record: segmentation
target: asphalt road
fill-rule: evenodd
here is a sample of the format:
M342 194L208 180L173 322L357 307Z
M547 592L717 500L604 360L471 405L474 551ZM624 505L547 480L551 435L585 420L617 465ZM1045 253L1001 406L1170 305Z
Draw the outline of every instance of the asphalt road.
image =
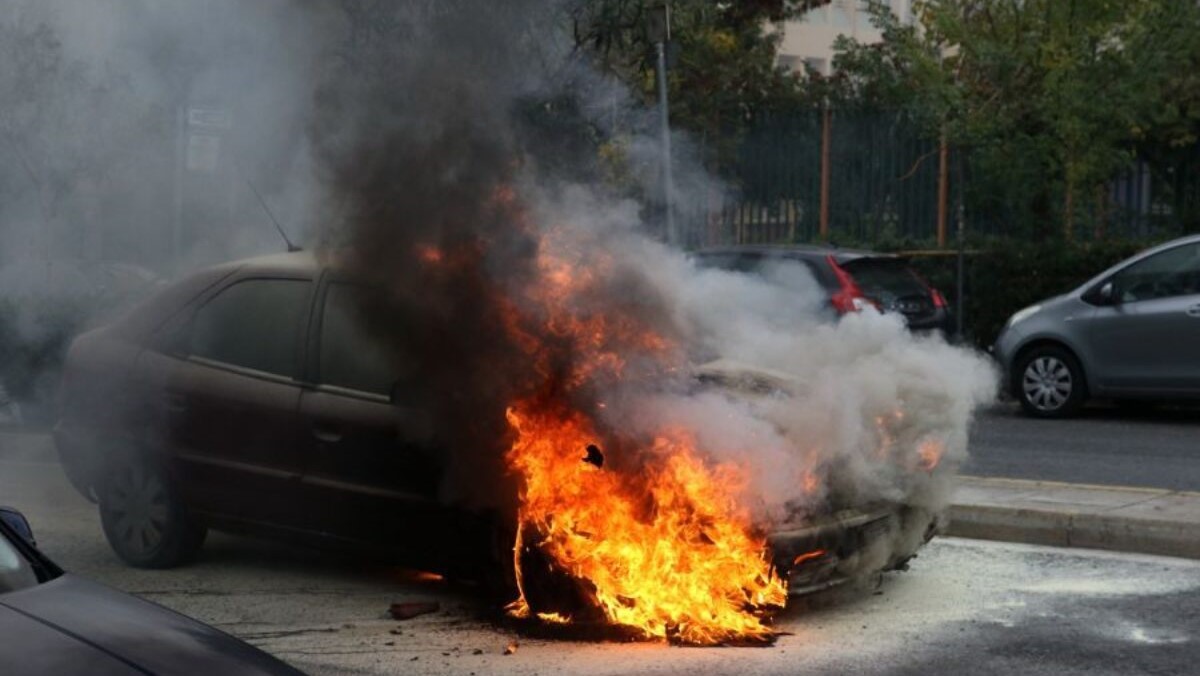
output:
M0 459L0 502L21 506L31 519L43 549L70 570L189 614L242 638L313 674L561 674L768 674L829 673L951 675L1191 674L1200 656L1200 562L952 539L935 539L905 573L886 574L878 587L871 585L794 601L776 623L785 634L770 648L683 649L657 644L597 644L525 638L499 623L471 589L428 580L415 573L258 541L213 534L199 563L172 571L136 571L119 564L104 543L94 508L70 490L56 464ZM432 599L440 604L440 611L400 623L384 617L389 602ZM516 653L502 654L514 642Z
M1058 421L1033 419L1020 414L1015 404L998 406L979 413L970 438L970 457L962 472L968 474L1095 484L1140 486L1178 490L1200 491L1200 408L1153 408L1132 411L1114 408L1089 408L1078 418Z

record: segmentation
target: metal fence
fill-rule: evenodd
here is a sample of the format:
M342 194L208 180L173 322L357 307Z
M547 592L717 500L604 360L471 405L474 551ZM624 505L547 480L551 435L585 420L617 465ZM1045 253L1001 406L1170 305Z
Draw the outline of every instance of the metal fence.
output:
M971 153L944 147L896 112L852 112L815 110L758 118L742 142L732 174L733 193L711 201L707 209L682 215L683 244L690 248L733 243L789 243L825 240L868 245L883 241L921 243L936 247L953 246L960 189L967 234L1020 238L1043 237L1062 228L1061 192L1047 206L1035 204L1027 184L994 169L987 175L973 166ZM1073 239L1162 237L1200 230L1200 145L1178 150L1170 157L1134 161L1105 185L1076 196L1072 233Z

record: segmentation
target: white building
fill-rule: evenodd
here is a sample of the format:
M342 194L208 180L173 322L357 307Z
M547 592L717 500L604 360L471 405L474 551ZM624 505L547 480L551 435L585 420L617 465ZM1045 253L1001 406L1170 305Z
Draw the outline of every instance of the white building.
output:
M846 35L862 42L872 42L880 39L880 33L871 23L870 16L861 0L833 0L829 4L809 11L799 19L783 23L783 38L778 57L780 65L799 70L807 66L826 76L831 74L834 51L832 46L839 35ZM893 12L904 21L911 20L911 0L888 0Z

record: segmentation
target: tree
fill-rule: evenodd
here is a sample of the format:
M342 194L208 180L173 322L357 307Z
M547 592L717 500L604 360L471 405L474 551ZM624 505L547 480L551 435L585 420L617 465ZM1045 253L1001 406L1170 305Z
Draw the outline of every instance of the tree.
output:
M1058 218L1066 237L1071 237L1078 218L1080 197L1099 194L1098 188L1132 160L1134 145L1147 138L1189 139L1198 113L1195 69L1180 67L1196 61L1200 12L1195 4L1160 0L923 0L913 3L914 23L904 25L880 0L870 0L872 18L883 31L883 41L873 45L841 40L834 66L843 73L835 89L841 100L902 107L934 134L943 134L951 143L971 149L973 174L1011 199L1023 201L1022 215L1034 228ZM1164 105L1173 89L1186 89L1185 103Z
M690 131L708 151L709 167L719 170L730 168L738 142L759 113L803 105L805 101L802 78L776 63L781 35L771 26L830 0L748 0L720 3L709 0L676 0L670 3L672 43L668 85L672 127ZM649 14L662 6L661 0L586 0L576 5L570 15L576 48L604 71L617 76L649 105L656 95L654 45L646 30Z

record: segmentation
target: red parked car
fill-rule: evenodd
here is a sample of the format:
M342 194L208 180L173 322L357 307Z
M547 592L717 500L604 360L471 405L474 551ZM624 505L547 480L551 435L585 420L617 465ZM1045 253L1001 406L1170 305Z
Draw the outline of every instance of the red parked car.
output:
M828 296L827 307L838 315L859 311L872 306L885 313L897 313L903 316L909 328L915 331L940 331L949 336L952 331L951 315L945 298L910 268L905 259L895 255L822 246L754 246L745 245L704 249L692 254L701 266L750 273L758 272L765 264L794 262L805 266Z

